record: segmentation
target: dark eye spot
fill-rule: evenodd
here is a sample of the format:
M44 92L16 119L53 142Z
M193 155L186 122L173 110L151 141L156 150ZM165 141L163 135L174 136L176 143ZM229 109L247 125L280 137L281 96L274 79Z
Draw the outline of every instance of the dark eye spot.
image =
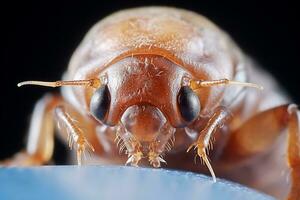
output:
M101 121L103 121L109 109L110 103L110 93L108 88L107 85L104 85L102 86L96 90L91 99L90 106L90 111L94 117Z
M198 114L199 114L201 107L199 99L197 95L191 88L187 86L183 86L180 90L178 94L177 101L181 115L184 120L188 122L190 122L197 118Z

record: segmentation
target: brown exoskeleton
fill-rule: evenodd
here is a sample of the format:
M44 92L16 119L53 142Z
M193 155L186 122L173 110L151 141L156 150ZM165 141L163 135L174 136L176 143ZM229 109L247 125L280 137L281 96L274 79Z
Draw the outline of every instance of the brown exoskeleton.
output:
M74 54L62 81L51 82L31 81L20 82L19 86L31 84L53 87L63 86L61 96L47 95L38 102L34 110L26 149L3 163L7 165L40 165L50 161L53 153L54 139L54 121L58 122L59 132L68 144L76 148L78 164L82 162L81 157L86 150L94 151L95 157L99 156L100 162L125 163L136 166L146 159L153 167L160 167L162 162L168 161L168 167L203 172L207 169L193 163L193 154L185 152L193 149L197 149L197 154L206 165L215 180L214 170L218 176L234 180L281 198L300 199L300 150L299 111L281 91L271 76L260 69L249 59L223 31L202 16L185 10L161 7L150 7L126 10L118 12L102 20L92 28ZM263 85L265 90L260 90ZM284 134L287 127L288 133Z

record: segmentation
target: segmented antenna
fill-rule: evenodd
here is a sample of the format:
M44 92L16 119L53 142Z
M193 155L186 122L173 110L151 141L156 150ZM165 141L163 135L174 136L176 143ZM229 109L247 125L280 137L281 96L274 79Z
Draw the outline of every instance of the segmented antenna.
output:
M47 87L53 87L70 86L84 86L98 88L101 84L101 83L100 79L90 79L88 80L79 80L61 81L48 82L42 81L24 81L17 84L18 88L19 87L26 85L35 85Z
M244 82L234 81L227 79L220 79L218 80L212 80L208 81L202 80L191 80L190 83L190 87L194 90L205 87L219 86L228 85L237 85L246 87L250 87L255 88L261 90L263 90L263 87L259 85L252 83Z

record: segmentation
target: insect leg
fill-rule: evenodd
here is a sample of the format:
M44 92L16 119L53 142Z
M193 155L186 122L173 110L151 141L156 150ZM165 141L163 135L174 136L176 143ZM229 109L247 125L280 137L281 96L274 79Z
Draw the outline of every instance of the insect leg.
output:
M288 163L291 170L291 181L292 183L290 191L288 198L288 200L291 200L300 199L300 112L295 105L290 105L288 109L289 115L288 130L289 128L288 143Z
M300 199L300 124L300 112L294 104L284 105L273 108L260 113L246 121L242 127L232 133L225 148L221 159L231 165L235 165L251 159L258 155L262 155L271 149L279 138L279 136L283 135L285 129L288 128L288 132L287 155L287 159L291 174L291 185L289 197L289 200ZM265 177L272 171L278 171L277 175L280 180L279 174L285 169L279 164L272 164L272 169L268 168L264 173ZM264 185L269 184L262 176L261 179L256 181L258 185L260 180ZM281 155L277 153L274 157L274 159L280 159ZM268 166L267 160L260 164ZM284 145L284 143L280 143L278 147L275 150ZM258 166L256 167L257 173L260 170ZM274 188L269 191L276 192Z
M4 160L6 161L0 163L0 165L15 166L21 166L40 165L48 162L51 158L53 153L54 145L54 125L52 112L55 106L62 101L61 97L48 94L43 97L43 98L39 100L35 106L31 119L30 125L28 133L28 138L26 148L20 152L16 153L14 157L10 159Z
M68 134L68 139L69 147L72 149L74 143L76 147L77 157L78 166L82 164L82 155L84 154L85 150L90 151L95 151L93 146L89 143L80 127L76 124L76 121L72 118L67 110L68 109L69 111L73 109L69 106L65 105L61 105L55 108L55 117L58 123L58 125L61 130L64 129Z
M283 105L262 112L257 114L244 123L240 128L232 133L224 150L223 157L226 161L235 162L241 162L266 151L266 150L270 149L273 144L278 140L278 136L282 135L282 134L288 123L289 117L288 109L289 105Z
M208 123L205 128L201 131L198 138L196 142L191 145L187 150L187 152L192 148L197 149L197 153L200 158L204 161L208 168L212 176L214 181L216 181L216 178L213 170L210 164L209 160L207 156L207 151L212 147L211 143L211 139L216 130L221 127L230 115L230 113L223 107L218 107L208 122Z

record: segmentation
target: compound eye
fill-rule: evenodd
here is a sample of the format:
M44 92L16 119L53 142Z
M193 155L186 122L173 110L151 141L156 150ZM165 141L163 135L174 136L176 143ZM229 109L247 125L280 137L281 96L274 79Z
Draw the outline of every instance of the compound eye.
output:
M191 122L195 119L196 119L200 111L201 107L199 99L197 95L191 88L187 86L183 86L180 90L178 94L177 101L182 118L187 122Z
M104 121L104 119L109 109L110 105L110 93L107 85L104 85L102 86L96 90L91 99L90 104L90 110L93 116L97 119L101 121Z

